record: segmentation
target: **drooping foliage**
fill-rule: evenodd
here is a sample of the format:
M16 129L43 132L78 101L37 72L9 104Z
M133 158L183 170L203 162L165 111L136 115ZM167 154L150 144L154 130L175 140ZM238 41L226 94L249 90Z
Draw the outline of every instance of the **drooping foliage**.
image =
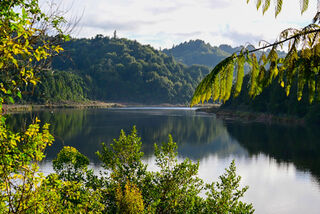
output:
M300 122L302 118L306 123L320 123L319 112L320 106L318 102L313 102L311 105L308 98L309 94L309 90L305 87L302 93L302 98L299 102L297 99L298 88L297 81L297 77L292 80L292 84L291 93L287 96L285 91L278 82L277 79L273 82L261 92L261 94L254 99L250 98L248 92L249 90L248 85L250 85L250 77L246 75L243 82L243 88L239 96L230 98L226 103L222 104L219 109L223 111L233 111L231 112L242 111L256 113L272 114L277 117L277 116L300 120Z
M270 4L271 0L256 0L255 2L257 10L259 10L260 7L262 10L263 14L270 8ZM283 0L276 0L274 1L275 7L275 17L277 17L280 12L281 12L283 4ZM300 9L302 15L308 8L309 4L309 0L300 0ZM248 4L250 0L247 0L247 2ZM318 6L320 2L318 0Z
M269 86L276 77L281 85L285 90L288 97L294 77L298 79L297 84L297 99L301 101L302 93L307 84L309 92L309 102L312 103L315 99L320 100L320 82L319 84L320 75L319 71L320 65L320 44L319 40L320 26L316 24L311 24L299 30L290 28L283 31L276 42L270 45L266 45L261 48L251 50L244 48L240 51L222 61L204 78L195 91L191 102L191 106L200 102L208 101L211 97L213 101L225 102L230 98L229 93L233 92L235 96L238 96L241 89L244 74L242 66L246 63L250 68L250 74L249 95L253 98L260 94L265 87ZM284 42L288 42L288 52L285 57L278 57L277 48L282 46ZM258 59L253 52L271 47ZM236 67L231 74L235 77L227 77L229 67ZM234 86L230 87L227 83L233 82Z

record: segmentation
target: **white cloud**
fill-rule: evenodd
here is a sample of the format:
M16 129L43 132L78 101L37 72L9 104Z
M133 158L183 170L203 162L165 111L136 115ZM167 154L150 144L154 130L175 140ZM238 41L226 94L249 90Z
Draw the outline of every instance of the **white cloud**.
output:
M274 15L273 4L263 16L261 10L257 11L253 0L247 5L245 0L164 0L64 0L63 3L67 8L72 5L71 15L80 14L84 9L84 13L78 28L82 30L75 36L80 37L92 37L98 34L109 35L110 37L115 29L120 37L126 37L130 39L136 39L140 42L150 44L157 48L161 47L163 48L171 46L190 39L202 39L214 45L218 45L222 43L227 43L233 45L240 45L246 42L257 43L259 39L266 40L272 42L278 35L281 30L290 27L302 27L311 21L316 11L316 1L310 1L310 6L306 13L302 16L300 14L300 5L299 0L284 1L283 10L275 20Z

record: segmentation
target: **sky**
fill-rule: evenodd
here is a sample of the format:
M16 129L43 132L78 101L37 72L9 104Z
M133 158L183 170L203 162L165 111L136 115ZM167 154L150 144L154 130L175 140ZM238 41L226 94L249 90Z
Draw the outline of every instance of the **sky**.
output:
M316 0L310 1L309 9L302 16L300 12L300 0L284 0L284 4L281 12L276 19L274 13L274 5L272 0L270 8L263 16L261 8L258 12L255 5L255 0L251 0L248 5L245 0L62 0L62 8L68 11L66 17L71 20L75 17L81 18L79 23L74 31L73 36L79 38L91 38L98 34L111 37L116 29L117 37L123 37L136 40L143 44L149 44L157 49L162 48L169 48L182 42L191 40L200 39L214 46L222 44L228 44L232 46L244 45L249 43L258 46L260 40L271 42L275 41L281 31L289 27L300 28L310 23L312 19L317 11Z

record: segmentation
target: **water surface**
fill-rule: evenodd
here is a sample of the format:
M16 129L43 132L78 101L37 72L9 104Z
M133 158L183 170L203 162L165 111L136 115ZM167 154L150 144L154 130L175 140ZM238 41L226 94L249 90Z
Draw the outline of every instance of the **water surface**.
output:
M51 128L56 140L53 146L47 149L47 157L41 166L41 170L47 173L51 172L51 161L63 146L67 145L75 147L81 152L90 158L93 168L101 169L100 164L95 154L101 147L101 142L108 144L118 137L121 129L128 133L135 124L142 139L145 156L144 161L149 164L151 169L154 167L153 144L166 141L171 133L174 141L178 143L179 159L189 158L195 161L200 160L199 175L207 182L216 181L234 158L237 166L237 172L242 178L242 185L250 185L249 189L245 195L245 201L253 203L256 213L320 213L320 134L317 127L284 126L253 123L249 124L236 122L224 122L213 115L198 112L188 108L147 108L141 107L139 108L105 109L79 110L62 110L44 111L25 114L17 114L10 116L9 121L13 128L22 127L37 115L41 120L51 124Z

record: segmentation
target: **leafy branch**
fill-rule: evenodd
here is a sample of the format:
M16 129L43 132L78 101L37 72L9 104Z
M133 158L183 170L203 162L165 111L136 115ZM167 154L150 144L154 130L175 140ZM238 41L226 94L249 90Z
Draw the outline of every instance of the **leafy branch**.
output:
M249 95L253 98L261 93L264 88L268 86L277 76L281 86L285 89L287 96L289 95L291 86L294 78L297 78L297 99L301 100L304 88L307 82L309 94L309 102L312 103L315 98L320 101L320 44L319 39L320 25L313 23L299 30L292 28L287 29L281 32L277 41L271 44L265 45L262 47L251 50L245 47L240 51L225 59L216 66L202 81L195 90L193 97L191 101L191 106L209 100L224 102L228 100L233 92L235 97L239 95L241 90L243 79L245 62L250 68L249 75L250 73ZM289 41L288 48L288 52L284 58L278 57L277 49L279 46L283 49L283 44ZM258 61L255 51L268 50L263 52ZM314 21L319 22L319 17Z

